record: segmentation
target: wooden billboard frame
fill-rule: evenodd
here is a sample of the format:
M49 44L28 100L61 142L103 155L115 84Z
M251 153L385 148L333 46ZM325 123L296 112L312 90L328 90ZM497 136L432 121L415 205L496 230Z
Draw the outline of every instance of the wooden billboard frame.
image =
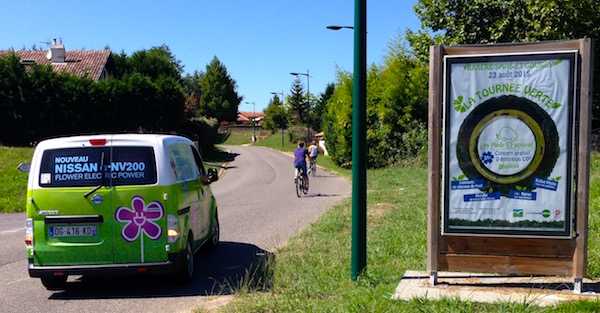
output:
M532 43L486 45L430 46L428 152L428 229L427 266L432 286L437 284L438 271L469 272L540 275L551 275L572 276L574 280L574 291L581 292L583 279L587 274L587 256L589 193L589 174L592 104L593 39L586 38L578 40L555 41ZM444 56L451 55L470 55L532 53L577 50L579 59L579 65L577 81L575 113L578 126L576 130L576 149L574 157L577 161L573 169L576 187L575 199L573 211L575 236L571 239L547 238L484 237L480 236L441 234L442 137Z

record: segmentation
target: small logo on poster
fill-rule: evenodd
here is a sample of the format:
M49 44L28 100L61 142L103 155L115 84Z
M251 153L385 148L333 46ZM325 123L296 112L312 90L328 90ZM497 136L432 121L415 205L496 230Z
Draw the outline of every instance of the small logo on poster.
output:
M484 151L481 157L482 162L486 165L487 165L492 163L494 158L493 157L492 153L489 151Z
M524 212L523 209L513 209L513 217L522 217L524 216Z

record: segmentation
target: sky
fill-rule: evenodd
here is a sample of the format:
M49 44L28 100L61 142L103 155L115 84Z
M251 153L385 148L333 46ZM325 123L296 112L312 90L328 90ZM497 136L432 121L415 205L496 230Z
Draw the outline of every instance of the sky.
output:
M29 1L0 0L1 7L0 14L0 49L31 49L34 45L45 50L54 38L61 38L66 50L101 50L108 46L114 52L127 54L165 44L184 67L184 73L206 72L206 66L216 56L237 83L237 93L244 98L238 111L262 111L277 92L288 97L295 77L290 72L308 73L311 77L300 76L304 87L310 89L310 93L317 96L325 91L327 84L335 82L337 69L351 72L353 68L353 29L333 31L325 28L331 25L354 26L354 0L328 0L194 0L171 1L127 0L82 1L78 0ZM389 42L408 29L417 30L421 25L412 8L416 0L367 0L367 64L381 64Z

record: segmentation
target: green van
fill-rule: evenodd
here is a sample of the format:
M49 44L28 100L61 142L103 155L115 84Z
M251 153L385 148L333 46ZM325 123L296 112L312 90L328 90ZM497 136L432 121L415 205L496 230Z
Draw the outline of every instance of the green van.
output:
M45 140L37 145L30 166L27 193L26 243L30 277L39 277L46 288L51 290L64 289L68 275L135 273L175 273L184 281L191 282L194 272L194 254L203 246L215 249L219 243L219 226L216 201L208 185L218 177L215 169L206 170L200 155L190 139L172 135L118 134L68 137Z

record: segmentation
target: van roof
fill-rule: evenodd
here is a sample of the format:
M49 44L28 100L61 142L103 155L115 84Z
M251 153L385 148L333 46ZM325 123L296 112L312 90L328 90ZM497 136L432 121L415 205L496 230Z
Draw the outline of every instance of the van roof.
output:
M100 146L109 144L116 145L138 145L143 144L148 145L154 145L160 143L168 143L176 141L181 141L192 142L187 138L175 135L153 134L135 134L110 134L88 135L61 137L49 139L42 141L38 144L38 147L44 147L45 149L69 146Z

